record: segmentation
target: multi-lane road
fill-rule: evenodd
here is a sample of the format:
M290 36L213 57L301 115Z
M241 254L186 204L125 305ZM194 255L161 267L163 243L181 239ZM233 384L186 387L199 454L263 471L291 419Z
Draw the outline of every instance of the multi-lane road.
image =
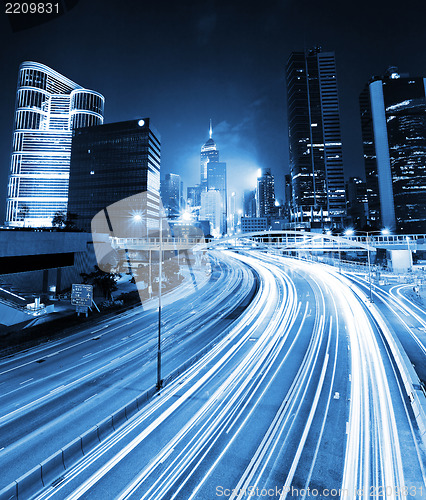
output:
M256 252L236 253L215 252L217 262L210 280L197 291L186 287L174 292L164 312L163 368L165 375L202 350L192 365L171 381L128 420L85 453L78 463L69 467L37 494L37 498L143 499L284 498L419 498L426 497L425 472L425 449L406 389L406 381L391 340L395 334L415 352L419 364L425 361L426 336L416 327L424 322L424 313L401 301L396 295L378 297L374 304L369 303L365 281L356 276L342 276L326 266ZM15 355L0 362L0 465L3 487L155 383L156 335L156 311L134 311L87 331L83 330L71 337Z

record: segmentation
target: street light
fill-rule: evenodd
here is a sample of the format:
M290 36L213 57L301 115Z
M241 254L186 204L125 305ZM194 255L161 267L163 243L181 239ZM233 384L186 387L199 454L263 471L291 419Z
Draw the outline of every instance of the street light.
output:
M339 261L339 273L341 273L341 258L340 243L340 239L339 237L338 243ZM351 229L347 229L344 233L345 236L351 236L354 234L354 230L350 228Z
M373 298L372 289L371 268L370 251L370 235L375 233L379 233L383 235L389 235L390 233L391 232L387 229L385 228L380 231L358 231L358 232L366 234L367 248L368 261L369 293L369 299L372 304L374 302Z
M407 245L407 249L409 254L409 270L413 269L412 268L412 258L410 244L410 237L408 236L406 236Z
M157 354L157 385L156 383L157 390L160 390L162 386L161 371L161 319L162 297L162 234L162 218L161 207L159 207L159 284L158 307L158 331Z

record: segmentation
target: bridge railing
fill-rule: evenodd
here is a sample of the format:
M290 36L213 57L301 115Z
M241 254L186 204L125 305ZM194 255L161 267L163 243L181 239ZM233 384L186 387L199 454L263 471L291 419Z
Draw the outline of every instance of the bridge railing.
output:
M138 247L142 248L145 246L151 247L160 246L160 238L156 237L140 238L121 238L113 237L111 239L111 243L114 247L119 248L125 248ZM161 239L162 245L167 246L194 246L200 243L204 243L204 238L179 238L165 237Z

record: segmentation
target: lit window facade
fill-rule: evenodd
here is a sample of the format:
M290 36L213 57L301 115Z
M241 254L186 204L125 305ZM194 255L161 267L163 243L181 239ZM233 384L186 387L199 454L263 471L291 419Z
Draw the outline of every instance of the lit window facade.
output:
M391 66L383 76L372 78L360 95L361 119L368 202L369 219L371 224L400 232L417 233L426 233L426 78L410 78L409 75L399 74L397 68Z
M201 148L200 163L201 161L200 182L201 191L209 190L207 191L215 190L220 193L221 203L220 233L224 235L227 231L227 175L226 162L219 162L219 151L215 142L212 137L212 128L210 122L210 127L209 138Z
M78 127L103 124L104 97L97 92L85 89L47 66L34 62L25 62L20 65L15 108L15 118L6 211L6 225L13 226L37 227L50 226L55 212L67 212L69 174L72 136L72 129Z
M75 129L73 133L69 189L69 212L77 215L76 226L90 232L92 219L96 214L113 204L146 191L146 213L141 214L145 222L147 231L154 231L158 226L160 182L161 139L159 134L151 124L148 118ZM124 220L130 215L123 213Z
M258 177L257 181L256 198L256 209L257 217L259 218L273 215L275 212L275 197L274 178L271 173L270 169L265 169L265 172L262 172L262 176Z
M345 193L339 104L335 57L334 52L324 52L318 47L307 52L292 52L286 67L287 83L291 182L292 188L292 216L301 221L323 224L330 221L336 226L342 225L345 214Z

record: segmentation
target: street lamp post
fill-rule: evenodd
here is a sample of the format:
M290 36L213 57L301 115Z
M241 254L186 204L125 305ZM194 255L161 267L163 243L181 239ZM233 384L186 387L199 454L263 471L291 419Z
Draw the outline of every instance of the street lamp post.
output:
M341 257L340 242L340 238L339 236L338 243L338 247L339 263L339 274L341 274Z
M159 284L158 307L158 332L157 355L157 385L156 383L157 390L160 390L162 386L161 371L161 319L162 297L162 234L162 220L161 207L159 207L159 271Z
M406 236L407 246L409 261L409 270L413 269L412 268L412 258L410 244L410 237L408 236Z
M367 251L368 261L368 271L369 293L369 299L371 303L373 303L372 284L371 268L370 249L370 235L373 233L380 233L383 235L387 235L389 234L389 230L385 229L380 230L382 231L359 231L359 232L366 234ZM348 235L353 235L353 230L349 230L344 233Z
M369 237L369 233L367 230L366 234L367 238L367 247L368 261L368 265L369 285L369 298L371 303L373 303L372 289L371 274L371 269L370 252Z

